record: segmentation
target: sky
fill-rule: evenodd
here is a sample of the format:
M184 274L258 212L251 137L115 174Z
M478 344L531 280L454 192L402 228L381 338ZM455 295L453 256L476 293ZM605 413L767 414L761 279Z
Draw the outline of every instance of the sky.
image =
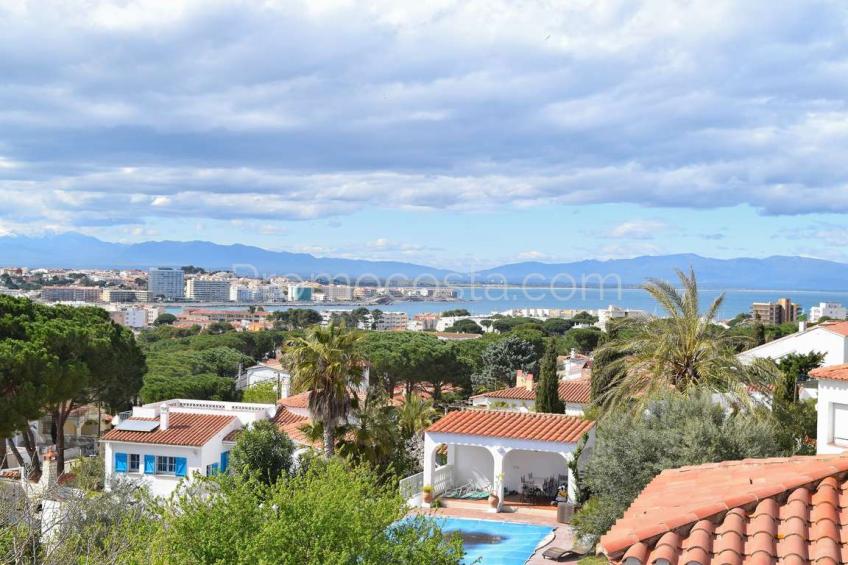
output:
M466 270L525 260L556 261L690 252L713 257L802 255L848 262L848 5L844 1L696 0L425 1L415 2L152 0L0 0L0 236L76 231L109 241L204 240L340 257L401 260Z

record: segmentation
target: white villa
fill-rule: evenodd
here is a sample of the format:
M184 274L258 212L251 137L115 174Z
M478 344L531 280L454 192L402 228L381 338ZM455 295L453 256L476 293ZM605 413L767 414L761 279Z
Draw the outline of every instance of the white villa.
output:
M407 492L419 492L422 485L432 485L434 497L458 488L492 492L499 497L499 511L521 496L529 489L540 492L566 484L570 501L575 499L575 481L569 465L583 436L588 434L587 448L582 453L588 454L594 441L593 422L574 416L489 410L466 409L449 413L426 430L424 443L423 474L410 478L420 482ZM444 465L437 464L438 454L444 455Z
M116 477L134 478L148 484L152 494L165 497L171 494L183 478L190 480L194 474L207 476L228 470L229 451L234 447L238 431L260 420L271 420L290 436L295 443L304 446L308 443L298 428L310 419L290 412L283 406L278 407L272 404L260 404L175 399L133 408L131 415L118 419L117 426L101 437L104 449L106 484Z
M836 454L845 452L848 448L848 364L817 368L810 372L810 376L818 381L817 416L817 454Z
M277 383L279 398L284 398L289 396L291 381L291 375L282 366L278 359L269 359L239 372L236 381L236 390L244 390L261 383L270 381Z
M533 375L518 371L515 387L486 392L470 397L473 407L506 409L522 412L530 412L534 410L536 396L534 379ZM560 380L558 387L558 396L565 405L565 414L571 416L582 416L590 404L591 382L588 378L580 378L571 380Z
M803 322L799 332L775 340L741 353L737 356L740 361L749 363L758 358L770 358L776 361L791 353L805 354L813 352L820 352L825 354L824 366L840 365L848 362L848 322L826 322L810 328L804 327Z

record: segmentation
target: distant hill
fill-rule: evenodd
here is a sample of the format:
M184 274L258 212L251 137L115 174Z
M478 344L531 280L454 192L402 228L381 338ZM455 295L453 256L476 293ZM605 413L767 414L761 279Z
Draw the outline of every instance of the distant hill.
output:
M41 237L8 236L0 237L0 266L9 265L34 267L107 268L148 268L152 266L173 266L194 265L208 269L236 269L239 273L250 274L253 268L258 275L289 274L312 278L320 274L353 277L368 275L381 278L402 276L411 279L427 275L441 279L453 272L447 270L409 263L316 257L310 254L270 251L247 245L223 245L201 241L182 242L160 241L131 244L112 243L76 233L69 232ZM848 264L800 257L780 256L761 258L713 259L691 254L681 254L602 261L591 260L557 264L534 262L515 263L453 277L450 281L478 282L506 280L517 284L526 279L532 284L546 284L552 281L565 285L574 280L579 284L585 280L588 286L623 284L637 286L650 277L672 279L675 269L695 268L701 288L727 289L848 290Z

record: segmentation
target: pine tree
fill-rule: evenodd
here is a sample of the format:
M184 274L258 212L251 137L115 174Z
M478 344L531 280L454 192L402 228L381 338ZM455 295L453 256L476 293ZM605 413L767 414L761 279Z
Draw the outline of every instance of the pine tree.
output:
M556 362L557 356L555 343L551 339L545 351L541 364L540 376L536 388L535 412L544 413L564 413L564 406L558 395L558 380Z

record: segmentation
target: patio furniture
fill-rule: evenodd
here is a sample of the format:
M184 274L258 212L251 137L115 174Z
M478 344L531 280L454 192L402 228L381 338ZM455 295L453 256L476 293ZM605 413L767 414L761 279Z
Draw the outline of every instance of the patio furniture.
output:
M566 550L562 548L552 547L544 551L542 555L544 559L560 562L561 561L575 559L582 556L582 554L572 550Z

